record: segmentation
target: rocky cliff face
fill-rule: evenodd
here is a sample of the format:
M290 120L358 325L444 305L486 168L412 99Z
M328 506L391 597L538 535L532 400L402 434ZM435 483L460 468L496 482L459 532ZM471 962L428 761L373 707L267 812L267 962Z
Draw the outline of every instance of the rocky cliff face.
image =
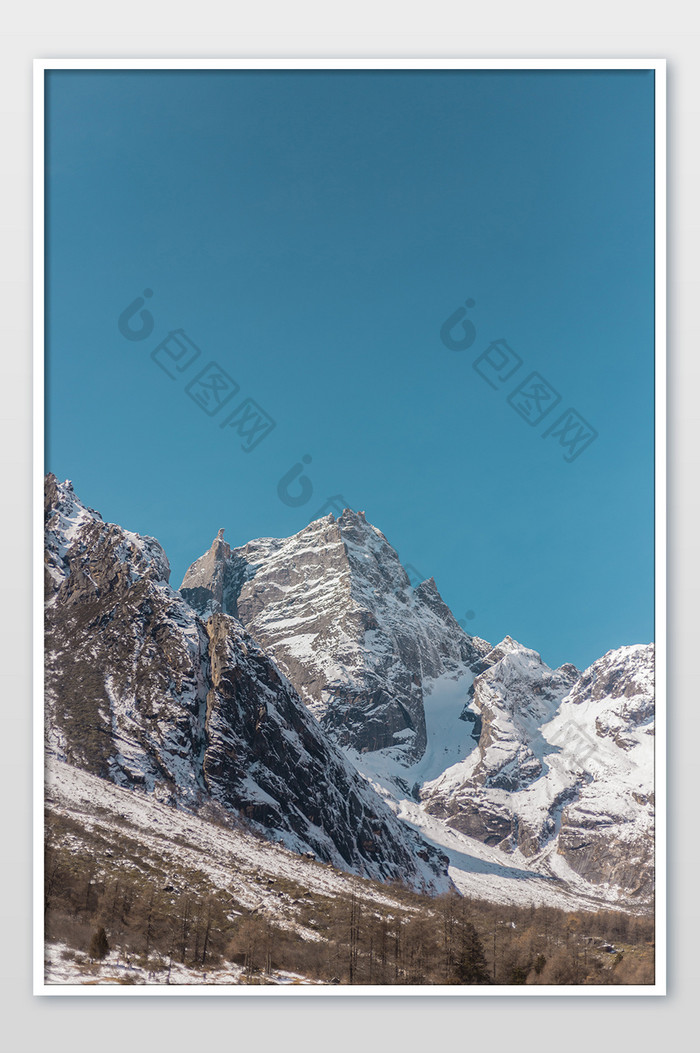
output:
M78 500L71 485L46 477L46 740L49 754L124 786L137 787L171 804L193 809L212 799L245 818L267 836L282 840L291 848L380 880L403 880L414 887L443 892L449 887L444 856L403 826L332 743L328 741L287 680L236 619L218 613L205 623L168 583L169 564L159 543L108 523Z
M477 672L461 719L472 721L479 732L477 746L464 758L422 788L421 794L428 811L448 819L451 826L489 844L498 845L510 839L518 846L518 821L510 803L512 796L542 776L547 745L540 730L543 724L552 719L559 705L578 677L578 671L571 665L552 672L535 652L506 637L498 646L490 651L476 667Z
M440 885L439 873L445 869L445 860L438 851L418 841L395 817L358 774L325 737L288 682L235 619L215 613L206 624L210 640L211 686L207 699L206 740L203 769L207 789L215 799L282 837L287 847L300 852L311 850L321 859L384 880L401 882L410 874L414 886L430 889Z
M554 716L561 701L579 677L579 671L571 664L554 671L548 668L537 653L507 637L487 655L483 663L485 669L475 678L469 708L480 715L482 729L474 762L473 779L482 785L516 792L538 777L543 770L541 726Z
M367 752L398 745L408 757L418 758L425 748L424 686L430 679L471 666L491 649L484 641L465 635L440 597L432 578L413 589L397 555L382 533L366 522L364 514L347 510L336 520L332 514L315 522L290 539L261 539L233 550L218 536L209 551L190 567L181 585L181 593L203 617L218 611L237 617L295 685L304 701L336 743Z
M45 562L46 732L48 745L62 759L122 785L140 785L163 800L196 799L201 785L201 760L205 744L204 725L207 688L207 635L198 617L168 585L169 564L158 542L104 522L99 514L80 503L70 483L61 484L52 476L47 476L45 494L46 553Z

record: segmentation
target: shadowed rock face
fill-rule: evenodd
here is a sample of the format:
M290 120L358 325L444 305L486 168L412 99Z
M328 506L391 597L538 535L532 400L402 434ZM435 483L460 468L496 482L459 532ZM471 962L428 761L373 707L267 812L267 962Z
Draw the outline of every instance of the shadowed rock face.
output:
M284 832L287 845L300 851L309 846L319 858L391 881L404 881L406 873L415 875L418 860L426 888L434 887L447 862L438 850L421 843L386 808L352 766L337 754L295 692L239 623L226 615L214 614L206 624L210 640L211 686L207 701L207 747L204 759L204 776L209 793L219 801L266 828Z
M472 664L490 649L487 643L465 635L440 597L432 578L413 589L398 557L382 533L366 522L364 514L346 510L337 520L331 515L319 520L289 539L261 539L231 551L217 539L210 550L190 567L179 591L202 616L218 611L238 617L284 672L319 721L338 743L364 752L399 745L408 756L419 757L425 749L424 681Z
M138 787L166 802L194 809L212 798L244 817L268 837L280 838L294 851L313 851L319 858L378 880L397 880L428 891L447 891L446 858L401 823L323 733L292 687L237 620L218 613L205 623L168 583L169 564L159 543L103 522L99 514L81 504L69 483L46 477L46 740L49 754L124 786ZM213 587L223 589L225 583L215 575L218 556L214 551ZM224 555L228 547L220 536L215 544Z

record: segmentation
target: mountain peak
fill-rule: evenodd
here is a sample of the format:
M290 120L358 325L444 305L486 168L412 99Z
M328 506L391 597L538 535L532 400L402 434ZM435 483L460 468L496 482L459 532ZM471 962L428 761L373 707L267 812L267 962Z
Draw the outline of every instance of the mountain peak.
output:
M203 618L224 610L224 593L231 551L229 544L223 539L224 528L221 528L207 551L190 566L180 588L183 595Z
M81 559L87 554L91 554L96 563L114 561L120 565L121 572L132 581L144 579L168 583L170 574L169 562L161 545L155 538L128 531L114 524L106 523L98 512L82 503L75 493L72 483L68 480L61 482L51 472L45 476L44 510L45 514L47 588L56 588L70 573L71 560Z
M352 522L360 522L367 523L365 511L361 510L355 511L346 507L338 518L340 520Z
M365 512L345 508L336 520L332 515L314 521L297 534L285 539L260 539L233 550L223 559L211 551L191 565L180 588L184 597L204 618L217 611L237 617L274 659L299 692L303 700L339 744L369 751L398 746L403 753L418 757L425 747L424 685L440 675L470 668L491 646L466 635L443 602L432 577L413 590L398 555L381 531L366 520Z

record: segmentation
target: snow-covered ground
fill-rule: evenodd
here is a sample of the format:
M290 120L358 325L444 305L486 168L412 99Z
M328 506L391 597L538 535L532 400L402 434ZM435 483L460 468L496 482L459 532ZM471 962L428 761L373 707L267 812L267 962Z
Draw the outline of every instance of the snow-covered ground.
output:
M313 893L326 896L354 893L390 908L399 906L389 887L383 894L375 884L304 857L243 830L229 829L158 801L152 795L121 787L50 757L46 777L46 801L48 809L76 820L85 832L84 844L93 848L96 834L108 840L115 834L126 834L138 843L142 853L160 861L160 869L167 874L169 865L176 875L187 869L203 872L214 887L229 892L234 900L248 910L261 908L278 923L289 922L293 897L267 885L267 879L283 879ZM317 939L312 930L303 930L304 938ZM176 878L173 883L178 892Z
M45 983L53 985L171 985L248 985L252 983L278 986L297 985L319 985L321 981L312 980L297 973L282 971L274 971L269 975L247 976L243 968L229 962L220 967L206 969L188 967L174 961L162 964L160 968L146 968L132 961L126 961L115 951L109 952L103 960L94 962L84 953L74 951L62 943L47 944L45 951L44 968Z
M263 915L278 927L294 933L303 941L319 941L319 932L301 923L300 914L310 901L354 894L368 904L403 913L416 909L408 902L398 900L390 886L383 886L304 857L242 829L230 829L164 803L141 791L120 787L49 756L47 765L45 801L48 813L73 821L61 842L78 854L90 853L98 868L118 866L122 871L142 871L172 890L172 902L190 887L191 880L204 880L204 891L214 888L230 895L229 917L250 913ZM272 976L245 977L241 968L229 962L213 970L190 969L174 961L150 970L112 950L102 962L91 962L86 955L57 942L45 947L45 979L49 984L245 984L249 983L304 984L316 982L296 974L276 971Z

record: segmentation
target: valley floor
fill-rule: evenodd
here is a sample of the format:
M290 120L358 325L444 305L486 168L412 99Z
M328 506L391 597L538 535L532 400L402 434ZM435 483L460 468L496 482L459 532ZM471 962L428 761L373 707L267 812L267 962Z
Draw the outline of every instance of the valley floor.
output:
M196 816L50 759L46 788L45 981L47 985L336 984L647 984L653 982L653 924L649 918L611 911L573 910L515 900L487 903L472 890L502 881L504 890L526 880L511 863L512 875L501 873L490 848L471 858L479 884L463 889L465 894L430 897L363 879L296 854L210 812ZM457 859L456 876L469 873L464 859Z

